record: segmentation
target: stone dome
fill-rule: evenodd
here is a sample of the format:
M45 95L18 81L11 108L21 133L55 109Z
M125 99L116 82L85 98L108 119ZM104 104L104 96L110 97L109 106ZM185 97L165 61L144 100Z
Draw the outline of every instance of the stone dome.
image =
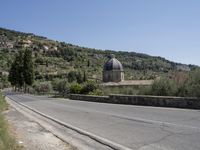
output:
M123 71L123 68L121 63L116 59L114 55L112 55L110 60L107 61L104 66L104 71Z

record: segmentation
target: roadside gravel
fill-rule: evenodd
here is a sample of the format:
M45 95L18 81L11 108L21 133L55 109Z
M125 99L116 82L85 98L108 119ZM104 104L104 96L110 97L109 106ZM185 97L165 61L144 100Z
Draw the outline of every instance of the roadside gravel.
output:
M62 141L51 133L45 129L37 123L31 120L19 112L14 109L15 108L10 107L10 109L4 113L7 120L8 120L11 130L16 138L16 140L21 147L24 147L21 149L28 150L74 150L74 148L68 144Z

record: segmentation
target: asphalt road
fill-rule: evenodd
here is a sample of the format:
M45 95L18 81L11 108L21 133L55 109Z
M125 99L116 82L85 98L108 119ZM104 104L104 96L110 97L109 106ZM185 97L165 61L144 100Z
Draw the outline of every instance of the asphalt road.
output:
M43 96L36 96L25 94L17 94L7 96L13 99L37 110L45 114L72 125L107 139L114 142L125 146L135 150L200 150L200 110L193 110L169 108L150 107L138 106L122 105L99 103L76 101L60 99L50 98Z

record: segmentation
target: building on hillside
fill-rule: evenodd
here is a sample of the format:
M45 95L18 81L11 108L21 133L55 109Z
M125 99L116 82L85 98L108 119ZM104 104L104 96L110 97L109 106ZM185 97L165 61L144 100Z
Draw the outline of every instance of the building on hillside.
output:
M124 80L124 72L122 64L116 59L114 55L112 55L110 59L105 63L103 70L103 82L120 82Z

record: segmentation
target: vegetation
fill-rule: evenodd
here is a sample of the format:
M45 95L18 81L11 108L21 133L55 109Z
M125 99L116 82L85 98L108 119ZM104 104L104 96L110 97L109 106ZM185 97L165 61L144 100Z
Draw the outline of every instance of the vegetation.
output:
M70 93L75 94L81 94L83 90L83 86L81 84L77 83L72 83L70 86Z
M157 80L149 87L147 87L140 91L140 94L146 95L150 95L165 96L172 96L176 95L177 89L175 82L172 82L174 81L166 78L162 78L162 79Z
M54 79L51 83L54 91L59 92L57 93L64 97L65 95L70 93L69 84L66 80L60 79Z
M200 96L199 87L199 77L198 66L188 65L172 62L160 57L155 57L140 53L105 50L100 50L83 47L78 46L62 42L55 41L47 39L47 38L28 33L23 33L0 28L0 71L4 74L0 75L0 88L8 87L9 85L8 78L12 86L19 89L28 89L35 93L56 92L63 96L70 93L98 95L119 94L146 94L150 95L181 96ZM124 68L126 80L149 79L156 79L153 85L146 87L102 87L98 86L99 81L101 81L103 65L111 54L113 54L121 61ZM9 72L9 77L5 74Z
M75 80L79 83L81 83L91 79L100 81L102 78L102 74L103 64L107 61L109 54L114 54L119 61L121 61L125 71L125 80L140 79L154 79L159 76L164 76L169 74L174 71L181 70L193 70L199 67L192 65L188 65L180 64L172 62L160 57L154 57L144 54L137 53L133 52L128 52L105 50L100 50L83 47L78 46L62 42L55 41L47 39L47 38L28 33L23 33L5 29L0 28L0 70L9 71L11 63L14 59L16 54L23 49L28 49L32 52L33 56L33 61L35 61L34 67L35 69L35 79L44 81L45 80L52 80L58 78L68 77L68 82L74 82Z
M49 93L50 93L54 90L51 89L53 89L51 83L47 81L43 81L45 82L36 82L33 86L34 91L38 94Z
M133 95L137 95L141 89L145 88L141 86L115 86L117 87L113 86L109 86L107 87L101 87L101 92L102 90L103 95L118 94Z
M2 114L3 111L7 109L8 106L7 105L5 101L3 96L0 93L0 149L3 150L18 150L20 149L17 145L15 141L10 135L8 129L8 124L4 118L4 116Z
M76 82L81 83L86 82L87 78L85 73L85 71L83 75L80 71L72 71L68 73L68 82L73 83L71 82Z
M8 76L6 75L2 75L0 78L0 89L2 89L6 88L10 86L10 84L8 80Z
M140 90L138 94L147 95L167 96L172 96L191 97L200 97L200 71L198 70L195 71L191 72L188 74L181 77L180 79L180 75L177 81L177 76L171 79L167 78L163 78L155 81L150 87L147 87Z
M16 88L22 89L24 86L24 90L26 91L26 87L27 85L30 86L33 84L34 78L34 73L32 57L32 52L30 50L26 49L25 51L21 50L19 52L16 56L13 63L12 62L11 67L9 73L9 80L12 86L14 86Z
M196 70L198 71L192 72L190 73L189 76L181 86L180 84L180 88L179 86L177 94L178 96L191 97L200 97L200 70Z
M32 53L29 49L26 49L24 53L23 68L23 74L25 85L25 92L26 90L26 85L31 86L33 84L34 80L34 70L33 66Z

